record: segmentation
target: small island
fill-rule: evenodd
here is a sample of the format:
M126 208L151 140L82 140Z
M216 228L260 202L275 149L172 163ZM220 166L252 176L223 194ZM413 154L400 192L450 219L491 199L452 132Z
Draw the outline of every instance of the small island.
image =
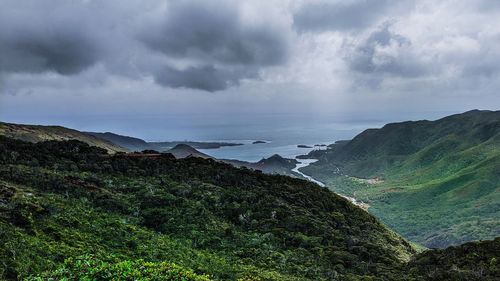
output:
M268 143L266 141L258 140L253 142L251 143L253 144L261 144Z
M313 148L310 146L301 144L296 146L299 148Z
M222 147L239 146L244 145L241 143L217 142L210 142L190 141L166 141L162 142L149 142L152 146L162 151L164 151L172 148L180 144L188 145L189 146L196 149L218 149Z

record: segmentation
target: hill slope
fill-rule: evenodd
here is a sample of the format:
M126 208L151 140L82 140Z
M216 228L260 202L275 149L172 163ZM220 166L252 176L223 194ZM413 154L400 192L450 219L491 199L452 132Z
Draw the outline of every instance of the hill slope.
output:
M500 280L500 265L498 260L500 251L500 237L490 241L472 242L454 247L450 247L445 249L431 250L426 251L415 256L407 267L407 271L413 276L420 276L421 280L444 281L469 280L486 281L493 281Z
M151 150L164 151L171 149L180 144L185 144L197 149L216 149L221 147L230 146L239 146L244 144L239 143L219 142L209 142L187 141L175 141L153 142L147 142L141 139L133 137L121 135L109 132L102 133L96 132L84 132L87 134L106 140L133 151Z
M234 160L221 159L220 161L230 164L236 167L244 167L255 170L258 170L268 174L277 174L291 176L296 177L298 176L291 171L295 167L298 162L297 160L284 158L277 154L275 154L267 158L263 158L257 162L248 162L244 161Z
M108 132L101 133L97 132L83 132L86 134L94 136L98 138L106 140L115 144L122 147L126 148L131 151L154 150L158 148L141 139L133 137L120 135L114 133Z
M480 111L476 110L433 121L420 121L389 124L380 129L368 129L350 141L331 145L328 150L312 152L310 156L320 161L300 170L324 182L336 191L366 201L370 204L370 211L404 236L412 240L430 247L443 247L479 239L492 239L500 234L500 111Z
M0 122L0 135L25 141L34 142L53 140L61 141L75 139L86 143L90 145L99 147L105 149L110 152L124 152L128 150L109 141L72 129L67 128L60 126L52 126L32 125L16 124Z
M178 159L190 157L195 157L207 159L212 157L199 151L188 145L184 144L179 144L174 147L166 151L166 152L176 156L174 157Z
M174 159L169 153L152 157L130 157L126 155L106 155L104 150L92 147L77 141L28 143L1 137L0 142L0 241L0 276L9 279L23 278L30 274L57 276L54 270L61 267L63 260L90 254L106 263L121 265L124 260L142 259L153 262L170 262L193 270L197 274L208 274L215 280L328 280L336 279L353 280L361 276L371 276L378 280L400 280L400 270L414 252L409 244L381 224L372 216L331 192L307 181L288 177L267 175L246 169L240 169L209 159L196 158Z

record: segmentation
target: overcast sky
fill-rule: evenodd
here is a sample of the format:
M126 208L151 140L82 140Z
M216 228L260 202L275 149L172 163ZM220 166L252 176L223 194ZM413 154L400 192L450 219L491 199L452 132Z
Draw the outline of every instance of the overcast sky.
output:
M159 127L166 128L186 126L194 130L216 124L249 125L256 123L268 124L304 121L311 122L390 121L431 118L472 109L500 109L500 0L403 1L387 0L298 1L278 0L225 1L87 0L1 0L0 5L0 120L12 122L43 124L59 124L86 130L117 130L147 138L160 137L148 135ZM173 137L191 137L190 133L179 133Z

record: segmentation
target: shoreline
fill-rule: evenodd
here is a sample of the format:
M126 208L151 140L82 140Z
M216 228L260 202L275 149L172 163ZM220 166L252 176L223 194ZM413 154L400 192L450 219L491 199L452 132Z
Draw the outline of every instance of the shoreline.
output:
M318 161L318 159L305 159L295 158L296 161L298 161L295 168L291 169L292 172L296 173L305 178L305 179L315 183L322 187L326 187L326 185L322 182L317 180L310 176L305 174L299 170L299 169L307 166ZM367 211L370 206L367 203L361 202L352 197L348 196L332 191L333 192L338 195L346 199L352 203L353 204Z

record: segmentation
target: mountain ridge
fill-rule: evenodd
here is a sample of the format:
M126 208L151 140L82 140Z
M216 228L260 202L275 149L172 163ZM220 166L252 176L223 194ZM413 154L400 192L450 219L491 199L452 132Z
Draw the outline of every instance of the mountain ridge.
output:
M498 206L500 200L498 196L500 185L500 118L500 111L484 111L475 110L430 121L426 120L391 123L379 129L367 129L348 142L330 145L328 150L311 152L307 157L320 159L315 163L300 170L324 182L337 192L368 201L371 207L370 211L406 237L430 247L443 247L483 238L493 238L500 234ZM379 179L376 184L367 184L365 179ZM478 227L469 223L478 221Z
M0 122L0 135L32 142L37 142L51 140L65 140L76 139L95 146L103 148L113 153L120 152L125 152L129 150L106 140L93 136L87 134L77 130L56 125L33 125L19 124Z

